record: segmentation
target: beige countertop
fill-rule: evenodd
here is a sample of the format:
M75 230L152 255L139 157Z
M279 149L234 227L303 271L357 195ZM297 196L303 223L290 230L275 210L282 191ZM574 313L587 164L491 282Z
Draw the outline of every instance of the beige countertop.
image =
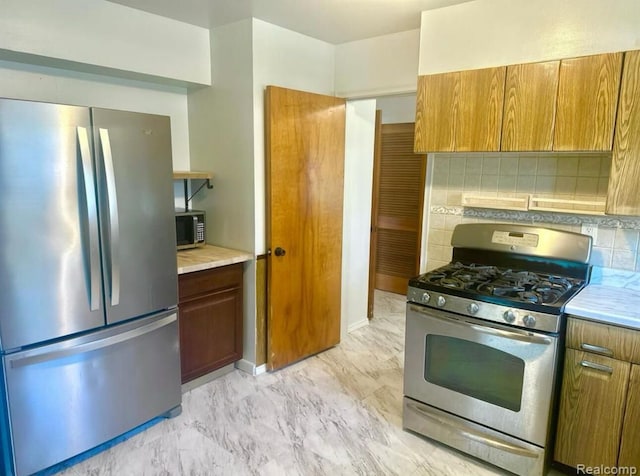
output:
M247 252L238 250L220 247L206 244L204 247L195 248L186 250L181 250L177 252L177 260L178 274L182 274L214 268L252 260L254 256Z

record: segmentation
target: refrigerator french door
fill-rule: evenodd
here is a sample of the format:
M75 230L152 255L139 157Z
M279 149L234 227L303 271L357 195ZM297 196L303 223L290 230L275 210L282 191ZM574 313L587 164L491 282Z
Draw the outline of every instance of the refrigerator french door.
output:
M170 131L169 117L94 108L0 99L0 351L2 355L3 399L4 468L6 474L30 474L86 451L180 405L180 375L176 313L177 289Z

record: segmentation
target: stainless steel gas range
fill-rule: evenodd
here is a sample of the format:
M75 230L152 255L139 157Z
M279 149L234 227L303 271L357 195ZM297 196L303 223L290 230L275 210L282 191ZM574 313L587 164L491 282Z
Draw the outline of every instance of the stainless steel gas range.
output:
M453 257L451 263L409 281L406 321L403 427L467 453L519 475L542 475L550 452L550 435L565 322L563 311L566 302L589 282L590 269L591 236L531 226L499 224L465 224L456 226L452 237Z

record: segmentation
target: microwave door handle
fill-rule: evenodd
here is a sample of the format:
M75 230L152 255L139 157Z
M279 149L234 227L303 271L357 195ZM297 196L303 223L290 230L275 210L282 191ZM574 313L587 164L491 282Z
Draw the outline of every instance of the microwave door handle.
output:
M99 132L102 151L104 162L108 201L109 214L108 212L110 257L110 280L111 306L115 306L119 304L120 296L120 284L119 225L118 204L113 159L110 144L109 133L108 129L100 128Z
M195 215L192 217L193 227L193 244L196 245L197 243L198 220L198 219Z
M89 246L89 301L90 311L99 310L100 292L99 261L98 226L96 195L95 197L94 186L95 180L90 151L87 128L78 126L76 129L81 158L88 222Z

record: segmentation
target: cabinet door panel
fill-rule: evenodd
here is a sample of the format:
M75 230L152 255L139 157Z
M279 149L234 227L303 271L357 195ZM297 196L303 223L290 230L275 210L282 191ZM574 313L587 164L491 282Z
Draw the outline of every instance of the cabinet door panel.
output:
M612 163L607 196L606 213L624 215L640 215L640 195L638 191L640 184L640 132L640 51L625 52L625 61L620 96Z
M458 108L459 73L445 73L439 74L422 76L418 77L414 147L414 152L427 152L454 151L455 120Z
M209 295L187 302L181 306L179 315L180 323L180 346L182 378L183 383L234 362L242 357L242 294L240 289L236 288L213 293Z
M460 72L460 87L455 126L455 151L499 151L500 141L506 71L506 67L493 68Z
M557 151L588 150L611 150L622 66L622 52L561 60L560 70L554 143L553 149Z
M179 275L179 319L182 384L240 359L242 355L243 305L242 290L242 281L243 265L239 263L231 265Z
M589 466L615 466L617 462L625 401L631 364L613 359L570 349L566 350L555 452L555 460L575 468L579 463ZM611 368L611 373L586 367L582 363L591 363Z
M533 63L508 66L506 77L501 149L503 151L552 151L553 133L560 61L554 61L541 63Z
M618 466L633 466L640 468L640 365L632 365L631 369L631 374L626 408Z

